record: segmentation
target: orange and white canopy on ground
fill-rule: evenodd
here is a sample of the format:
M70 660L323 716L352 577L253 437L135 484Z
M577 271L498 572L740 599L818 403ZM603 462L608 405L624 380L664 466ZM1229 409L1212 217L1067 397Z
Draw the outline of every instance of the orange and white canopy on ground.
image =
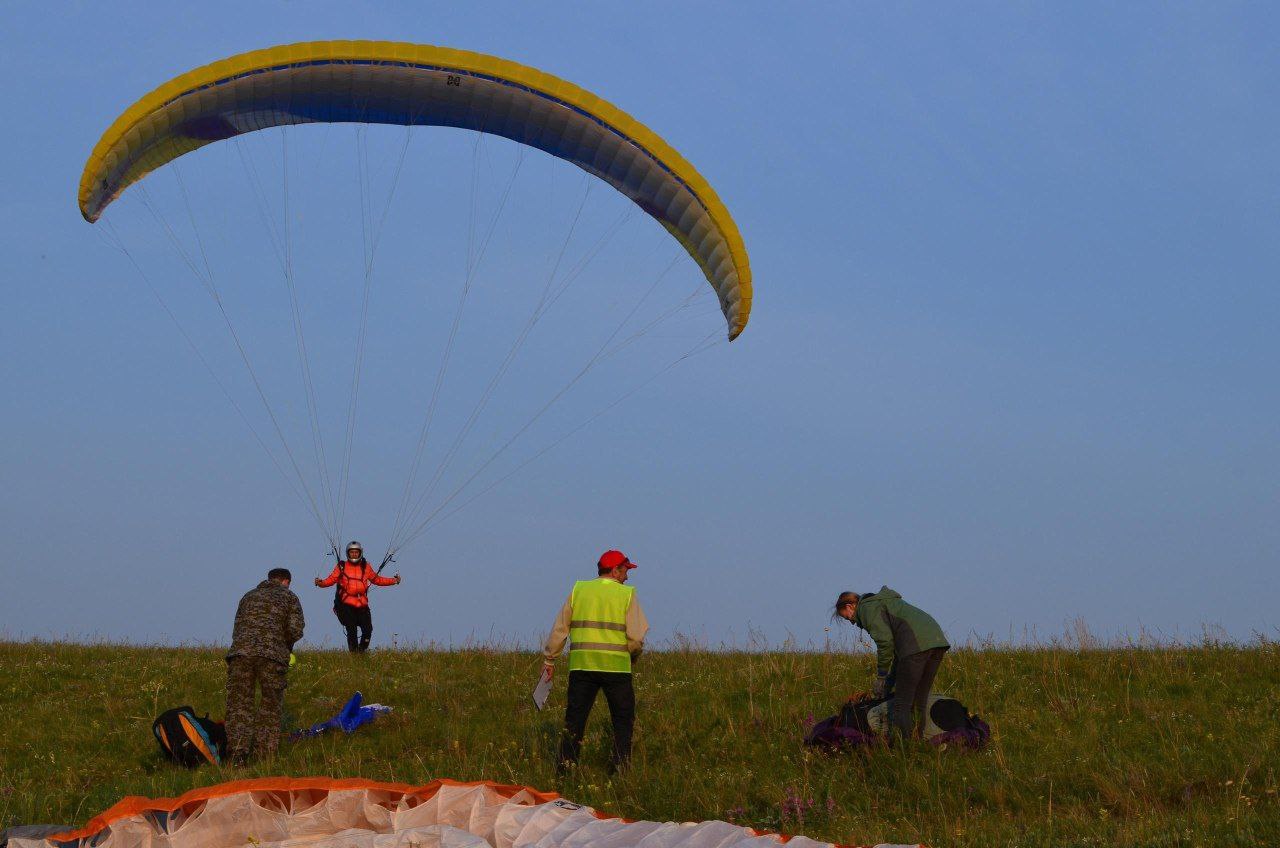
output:
M260 848L630 848L766 848L785 842L793 848L832 848L831 844L797 836L787 838L720 821L680 823L622 820L528 787L442 780L418 787L356 779L302 778L267 778L220 784L195 790L177 798L127 798L80 829L46 839L11 839L12 848L234 848L250 845Z

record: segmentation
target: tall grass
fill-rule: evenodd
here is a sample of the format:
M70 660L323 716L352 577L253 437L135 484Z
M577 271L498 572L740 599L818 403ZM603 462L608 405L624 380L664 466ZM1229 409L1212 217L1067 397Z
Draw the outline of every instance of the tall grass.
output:
M243 769L180 770L161 761L148 729L155 714L182 703L222 716L225 668L220 649L0 642L0 823L81 823L127 794L175 795L193 787L240 777L276 774L352 776L417 783L440 777L488 779L557 789L572 799L630 818L693 820L716 818L843 843L922 842L935 846L1280 845L1280 647L1265 639L1245 647L1209 641L1194 647L1101 646L1088 638L1037 647L980 646L952 651L937 682L991 722L995 736L987 751L877 750L835 757L807 751L799 742L808 722L832 713L844 696L867 683L869 659L836 651L711 652L690 646L647 655L636 669L639 710L634 768L622 779L606 773L607 721L603 699L592 716L582 769L558 784L551 755L563 711L563 677L545 713L534 711L528 697L540 660L534 653L507 649L381 650L360 658L337 652L304 653L291 676L285 704L290 727L330 717L355 689L396 711L350 736L332 735L284 746L277 760Z

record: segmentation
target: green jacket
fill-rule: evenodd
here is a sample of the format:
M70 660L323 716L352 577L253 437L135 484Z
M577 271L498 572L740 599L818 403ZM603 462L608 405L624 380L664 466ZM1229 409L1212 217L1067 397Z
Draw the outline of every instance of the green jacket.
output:
M887 675L897 658L909 656L929 649L950 647L940 626L929 614L904 601L901 595L884 585L878 592L861 595L853 623L866 631L877 644L877 675Z

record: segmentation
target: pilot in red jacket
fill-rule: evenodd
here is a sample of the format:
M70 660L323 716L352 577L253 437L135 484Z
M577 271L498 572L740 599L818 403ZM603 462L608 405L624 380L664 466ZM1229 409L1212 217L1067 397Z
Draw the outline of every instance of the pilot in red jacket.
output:
M347 559L340 561L325 579L315 579L315 585L322 588L338 584L333 610L346 631L348 647L351 652L362 652L367 650L371 641L372 625L368 596L368 585L387 586L401 583L401 578L398 573L391 577L382 577L364 558L362 545L355 540L348 544L346 552Z

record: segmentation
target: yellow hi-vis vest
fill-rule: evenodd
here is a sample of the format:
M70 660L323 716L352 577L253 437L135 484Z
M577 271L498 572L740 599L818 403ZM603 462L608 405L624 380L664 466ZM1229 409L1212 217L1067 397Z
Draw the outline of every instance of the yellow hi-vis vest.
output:
M570 650L569 671L578 670L631 673L631 658L627 647L626 628L626 612L636 590L604 577L593 580L576 582L571 594Z

